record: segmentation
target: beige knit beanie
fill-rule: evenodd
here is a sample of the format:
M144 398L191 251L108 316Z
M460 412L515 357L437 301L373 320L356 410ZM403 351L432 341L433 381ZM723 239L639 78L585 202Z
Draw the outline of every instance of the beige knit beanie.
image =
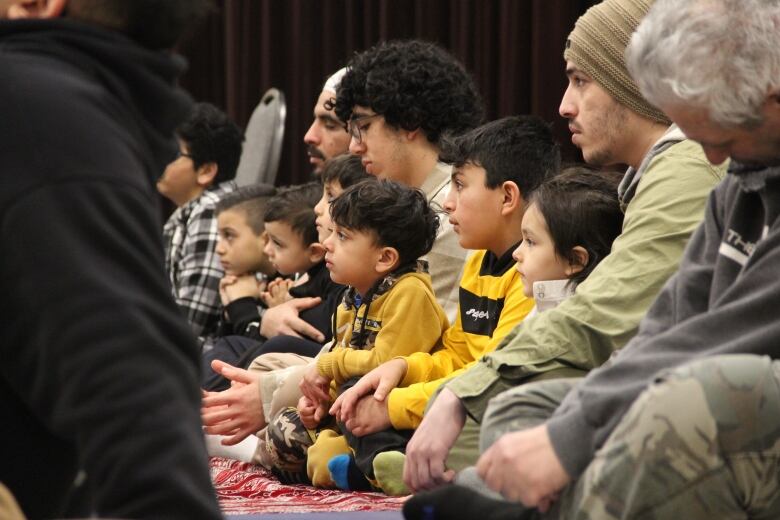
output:
M584 72L600 85L616 100L638 114L655 121L670 125L671 121L663 113L644 99L627 71L624 54L632 34L651 6L654 0L606 0L590 9L576 21L574 30L569 34L564 52L564 59L572 61Z

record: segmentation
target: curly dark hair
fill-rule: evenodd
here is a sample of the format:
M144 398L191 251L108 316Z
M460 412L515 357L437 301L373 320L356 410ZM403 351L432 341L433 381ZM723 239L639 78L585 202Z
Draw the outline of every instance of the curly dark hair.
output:
M623 215L618 198L617 189L623 174L612 171L598 171L582 166L566 168L563 172L544 183L536 190L531 198L531 203L536 206L543 217L548 230L554 243L556 255L572 263L578 263L572 251L577 246L583 247L588 253L588 261L583 270L571 277L571 283L580 284L610 252L614 239L622 233Z
M440 161L447 163L459 168L468 163L485 169L485 186L494 189L511 180L518 186L524 199L528 200L533 192L547 179L560 172L560 148L554 138L549 124L536 116L521 115L507 117L488 123L459 136L445 136L441 143Z
M194 107L188 119L176 130L176 134L186 145L195 169L207 163L216 163L218 170L214 180L214 184L234 179L242 151L242 145L244 138L243 132L225 113L215 106L208 103L198 103Z
M341 121L348 121L356 105L368 107L385 118L386 123L395 128L401 128L409 131L421 129L430 142L436 144L443 133L461 133L480 124L483 118L482 102L472 79L461 64L449 53L435 44L416 40L383 42L362 53L357 53L347 65L347 71L338 88L334 110Z
M332 201L330 208L331 220L338 225L352 230L372 232L376 235L378 245L396 248L399 254L399 266L404 266L429 252L433 246L439 226L439 221L436 213L430 206L425 196L421 191L390 180L378 180L374 182L361 182L350 187Z

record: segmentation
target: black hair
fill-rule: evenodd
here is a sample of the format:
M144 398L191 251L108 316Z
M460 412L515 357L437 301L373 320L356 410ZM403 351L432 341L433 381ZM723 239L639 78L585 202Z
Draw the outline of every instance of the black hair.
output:
M232 180L235 176L242 150L243 132L225 113L213 105L206 103L198 103L194 107L188 119L176 129L176 134L186 145L195 169L212 162L216 164L218 168L213 184L218 184L228 180Z
M560 168L560 147L555 141L549 124L536 116L522 115L502 118L488 123L459 136L448 136L443 139L441 145L440 160L457 168L469 163L485 169L486 175L485 185L492 190L509 180L518 185L524 199L528 200L533 192L547 179L557 174Z
M256 184L242 187L223 196L216 205L215 211L217 216L224 211L229 210L240 212L244 215L248 226L252 229L253 233L258 236L264 232L264 218L268 200L276 194L276 188L268 184Z
M206 15L214 6L212 0L70 0L66 15L85 22L96 24L123 32L129 37L144 46L155 50L172 48L192 25Z
M314 207L322 196L322 187L320 183L315 181L301 185L279 188L276 195L267 202L264 218L264 223L279 221L288 224L302 239L306 247L318 241L318 234L316 229Z
M430 206L425 196L421 191L390 180L379 180L372 182L362 182L348 188L332 201L330 208L330 214L333 222L348 229L375 233L378 245L396 248L399 254L399 267L407 265L430 251L435 241L439 225L437 214Z
M416 40L383 42L362 53L356 54L347 65L347 70L338 87L335 105L331 104L340 120L348 122L356 105L365 106L384 117L387 124L394 128L409 130L422 129L429 142L437 144L443 132L460 133L479 125L483 118L483 106L472 79L461 64L449 53L435 44Z
M572 251L576 246L583 247L588 253L588 262L580 272L571 277L571 283L580 284L610 252L614 239L622 233L623 215L618 198L617 189L623 174L611 171L598 171L579 166L568 168L560 174L541 185L532 196L531 203L536 206L543 217L553 242L557 256L576 265L577 260Z
M326 161L323 166L320 177L323 184L337 182L343 190L359 182L374 179L374 177L368 174L363 166L361 157L348 153L337 156Z

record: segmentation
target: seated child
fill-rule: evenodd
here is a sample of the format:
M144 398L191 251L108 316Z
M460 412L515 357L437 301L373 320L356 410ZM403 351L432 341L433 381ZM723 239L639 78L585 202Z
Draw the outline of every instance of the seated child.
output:
M426 264L417 260L431 250L439 224L437 216L421 192L391 181L378 181L359 184L348 189L332 202L330 210L333 232L323 243L327 252L325 259L333 280L349 286L333 318L334 340L332 347L309 366L301 384L302 396L297 407L284 410L272 420L267 431L266 445L276 474L285 481L306 481L306 450L316 441L331 442L339 437L339 430L327 415L327 408L340 387L350 379L362 375L389 359L419 351L427 352L440 344L441 334L448 328L448 321L433 292ZM311 478L316 485L330 485L327 472Z
M456 321L443 337L443 348L433 353L416 353L406 358L394 359L364 378L353 388L340 397L331 411L345 426L351 450L327 462L334 480L341 488L364 489L370 483L390 494L401 494L405 492L401 476L405 447L414 430L420 423L429 398L447 379L495 348L502 340L533 308L533 302L525 292L520 275L514 268L512 254L522 239L522 221L531 197L543 182L558 172L560 159L558 147L547 124L534 116L517 116L494 121L453 139L446 139L442 145L442 160L454 165L450 193L444 206L464 248L476 250L467 260L460 284L459 309ZM406 388L394 388L387 399L379 400L371 396L361 401L358 410L370 410L368 421L364 412L354 414L352 403L375 388L370 382L375 375L389 368L397 373L389 389L399 385ZM315 445L309 452L310 459L324 460Z
M180 149L175 159L168 165L157 183L158 192L178 206L164 225L163 234L165 264L176 302L183 311L200 342L216 333L220 317L219 283L223 274L215 249L218 237L215 207L221 197L237 189L234 178L242 150L243 132L227 115L215 106L205 103L198 103L184 123L175 130Z
M216 205L217 226L219 235L215 249L225 274L220 282L219 289L223 307L222 318L216 337L204 342L202 357L204 362L203 385L207 386L217 375L209 368L212 359L230 360L240 355L231 348L232 344L219 341L216 338L245 332L263 309L264 303L257 299L267 280L273 277L276 271L264 251L266 240L264 225L264 216L267 203L277 190L271 185L259 184L241 188L223 197Z
M530 205L523 218L523 241L512 254L523 282L525 294L536 301L532 314L553 308L573 293L575 289L610 252L613 240L621 233L623 218L616 191L623 174L606 171L601 172L579 167L572 167L543 184L532 196Z

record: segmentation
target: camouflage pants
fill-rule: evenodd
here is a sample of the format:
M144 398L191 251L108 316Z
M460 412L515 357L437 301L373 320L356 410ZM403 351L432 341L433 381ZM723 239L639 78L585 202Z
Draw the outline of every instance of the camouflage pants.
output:
M780 518L780 362L756 356L721 356L702 360L660 374L653 383L635 402L578 481L569 486L546 518L585 519L754 519ZM504 432L535 425L551 412L571 387L573 382L560 380L527 385L505 393L493 404L483 426L481 448L485 449ZM523 416L523 425L517 423L519 416ZM517 406L509 405L513 398Z
M290 473L305 473L306 467L306 457L308 448L313 445L316 438L316 433L304 427L300 419L297 409L292 407L281 409L270 422L266 430L266 436L263 448L268 451L265 456L269 463L270 467Z

